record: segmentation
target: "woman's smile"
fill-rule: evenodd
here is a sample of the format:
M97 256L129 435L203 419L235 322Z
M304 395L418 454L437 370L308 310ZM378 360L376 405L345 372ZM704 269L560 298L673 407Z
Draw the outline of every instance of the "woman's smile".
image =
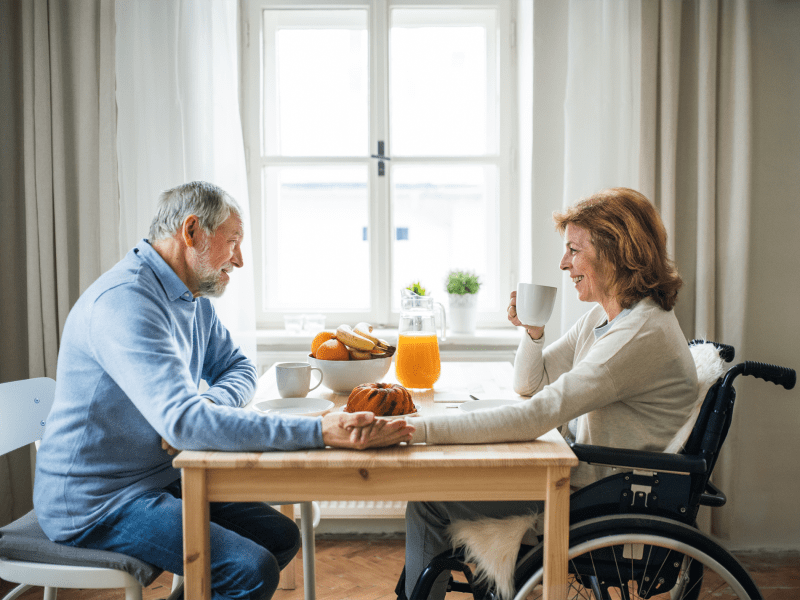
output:
M607 289L607 279L602 268L601 261L591 240L591 235L588 230L573 224L568 224L565 231L566 250L559 266L563 271L568 271L580 301L587 302L597 302L605 308L610 321L619 311L618 304L614 297L610 295Z

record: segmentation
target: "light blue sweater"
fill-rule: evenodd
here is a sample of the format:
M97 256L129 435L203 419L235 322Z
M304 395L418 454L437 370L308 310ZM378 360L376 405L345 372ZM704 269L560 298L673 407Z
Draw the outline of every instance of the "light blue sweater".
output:
M180 477L167 452L161 449L161 437L175 448L196 450L265 451L323 447L320 418L268 416L240 408L254 395L257 376L255 367L232 340L207 298L193 298L187 287L145 239L109 271L100 277L79 299L68 316L60 343L54 406L48 418L37 461L34 497L35 509L44 532L55 541L68 540L86 529L102 515L141 492L165 486ZM202 378L210 387L201 397L197 389Z

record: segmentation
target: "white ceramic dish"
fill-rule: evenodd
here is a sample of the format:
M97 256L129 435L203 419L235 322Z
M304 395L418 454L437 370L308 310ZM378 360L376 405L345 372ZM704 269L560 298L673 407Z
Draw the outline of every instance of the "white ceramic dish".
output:
M419 412L412 413L401 415L385 416L380 418L390 420L411 417L415 417L419 416ZM333 412L345 412L345 406L340 407Z
M377 358L366 360L357 360L339 361L321 360L314 358L309 355L307 359L309 364L313 367L319 368L323 374L322 385L339 394L348 396L359 384L381 382L389 370L393 357Z
M289 414L303 416L320 416L329 412L334 407L334 403L328 400L317 398L302 397L304 398L279 398L270 400L258 401L253 405L254 409L260 412L270 414Z
M511 399L482 399L462 403L459 407L459 409L466 412L470 412L490 409L494 408L518 403L521 400Z

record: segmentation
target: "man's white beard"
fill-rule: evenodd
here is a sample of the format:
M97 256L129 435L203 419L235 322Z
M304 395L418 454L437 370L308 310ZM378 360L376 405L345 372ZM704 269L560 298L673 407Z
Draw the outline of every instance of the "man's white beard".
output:
M222 280L222 276L221 269L232 269L233 265L229 263L225 265L219 270L215 270L209 263L209 249L207 244L205 247L197 251L197 266L193 272L198 281L198 291L200 296L213 297L220 297L224 292L228 282Z

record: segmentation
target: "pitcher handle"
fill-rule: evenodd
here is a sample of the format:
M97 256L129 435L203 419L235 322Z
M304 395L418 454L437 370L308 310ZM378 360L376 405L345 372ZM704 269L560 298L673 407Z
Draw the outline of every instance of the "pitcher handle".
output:
M445 310L443 304L436 302L435 304L437 305L441 315L442 331L440 338L440 341L446 341L446 315Z

